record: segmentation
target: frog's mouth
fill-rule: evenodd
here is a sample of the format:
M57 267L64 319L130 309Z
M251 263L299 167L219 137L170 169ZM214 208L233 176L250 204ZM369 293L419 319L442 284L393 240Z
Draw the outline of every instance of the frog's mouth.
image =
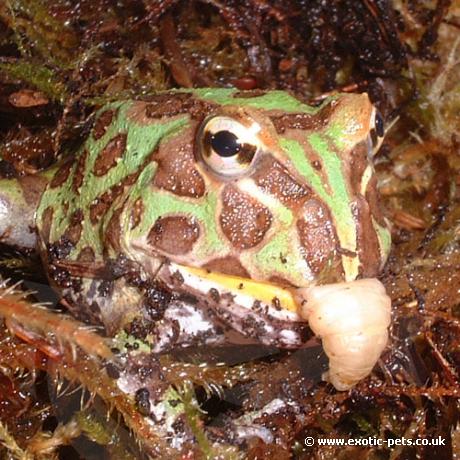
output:
M161 270L160 277L175 290L185 292L199 298L204 308L210 308L219 319L244 335L265 344L276 345L285 348L299 347L311 336L311 332L306 321L298 314L299 308L294 292L276 285L246 278L209 271L205 269L186 266L170 262L167 268Z
M192 294L201 300L200 307L245 336L265 344L288 348L298 348L303 346L313 333L322 339L323 348L329 359L329 370L327 377L336 388L342 390L348 389L365 376L369 374L387 343L391 314L391 300L386 293L383 284L375 278L362 279L310 287L287 289L271 284L180 265L170 262L159 273L160 277L174 289Z
M265 304L269 305L273 305L275 309L297 313L297 305L291 292L286 289L273 284L257 281L251 279L230 275L213 272L203 269L192 267L181 266L182 270L205 280L211 283L215 283L220 286L225 290L235 293L248 296Z

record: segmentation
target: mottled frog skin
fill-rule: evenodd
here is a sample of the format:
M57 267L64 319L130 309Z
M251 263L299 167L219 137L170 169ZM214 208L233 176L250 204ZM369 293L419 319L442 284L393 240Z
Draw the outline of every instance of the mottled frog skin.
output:
M301 347L309 335L306 323L280 296L270 294L321 284L375 277L386 260L390 246L389 230L379 208L372 158L382 133L381 121L366 94L340 94L328 98L315 108L282 91L239 92L233 89L196 89L164 92L146 99L110 103L97 113L92 130L75 161L64 163L54 175L41 199L36 218L40 247L52 282L59 290L72 313L86 322L103 325L111 336L122 330L159 352L178 343L213 342L224 336L237 341L247 338L284 347ZM253 293L262 291L272 300L263 302Z

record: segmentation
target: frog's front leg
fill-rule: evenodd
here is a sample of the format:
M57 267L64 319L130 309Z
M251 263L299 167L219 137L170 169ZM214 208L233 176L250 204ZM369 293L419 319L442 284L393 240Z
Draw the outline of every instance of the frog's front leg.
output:
M388 329L391 318L391 300L387 294L382 283L374 278L299 289L298 293L301 306L301 315L307 320L313 332L322 339L323 347L329 359L329 370L325 378L331 382L338 390L347 390L369 374L379 358L387 343L388 337Z

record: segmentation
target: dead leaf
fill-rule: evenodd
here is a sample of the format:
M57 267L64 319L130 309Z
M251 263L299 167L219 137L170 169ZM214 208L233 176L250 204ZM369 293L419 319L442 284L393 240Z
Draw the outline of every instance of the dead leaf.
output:
M24 89L10 94L8 99L11 105L22 108L33 107L49 104L49 100L42 92L28 89Z

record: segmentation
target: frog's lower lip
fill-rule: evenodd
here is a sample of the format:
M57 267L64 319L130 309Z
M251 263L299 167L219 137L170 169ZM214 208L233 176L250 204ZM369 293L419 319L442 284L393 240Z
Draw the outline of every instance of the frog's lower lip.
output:
M218 292L225 291L237 295L247 296L259 301L264 304L272 307L278 311L282 311L297 314L298 308L293 293L289 290L270 283L262 282L237 276L224 274L216 272L211 272L205 269L180 265L175 265L183 274L184 272L216 285Z
M158 276L174 290L179 292L184 291L195 296L200 300L199 305L224 324L229 325L244 336L262 343L288 348L297 348L302 346L309 337L311 333L307 323L298 312L298 307L294 297L296 293L272 284L258 282L244 278L212 272L199 268L184 266L170 261L158 272Z

